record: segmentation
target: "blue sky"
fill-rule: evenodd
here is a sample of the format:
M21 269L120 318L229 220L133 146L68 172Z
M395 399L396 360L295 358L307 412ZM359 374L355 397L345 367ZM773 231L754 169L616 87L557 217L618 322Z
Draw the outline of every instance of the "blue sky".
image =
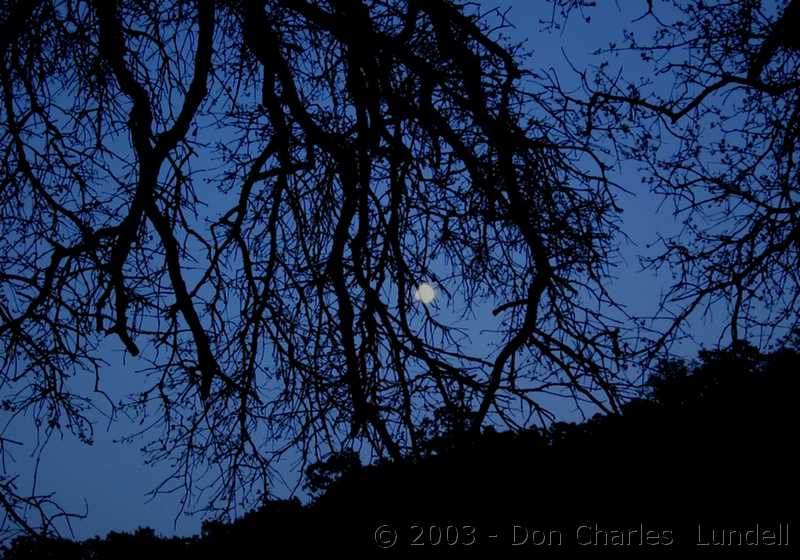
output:
M163 535L187 535L199 532L202 517L179 517L173 527L179 508L178 495L160 496L148 503L147 494L169 473L164 465L146 466L140 450L143 440L121 445L120 438L137 430L137 425L122 415L109 425L109 421L98 415L93 446L84 445L71 438L58 439L55 435L43 452L36 483L38 492L55 492L55 497L66 509L81 511L87 501L89 514L85 520L74 520L73 527L77 539L106 534L109 530L130 531L140 526L150 526ZM539 19L550 17L550 4L537 0L492 1L480 2L482 10L498 7L509 8L508 19L515 27L505 31L515 40L525 40L534 54L529 64L534 70L553 69L566 87L578 84L567 60L578 69L594 62L591 52L621 38L622 28L641 14L642 2L608 2L588 12L592 19L591 24L578 17L572 17L561 32L549 33ZM623 245L624 261L615 272L617 278L610 289L634 315L648 315L653 313L666 280L650 272L640 272L636 256L660 234L667 234L675 228L675 222L669 204L658 210L660 201L645 190L635 165L627 165L614 171L614 179L631 193L619 196L624 212L622 227L632 241ZM104 343L103 356L109 364L103 371L107 391L116 399L137 390L142 378L132 373L147 364L124 355L116 339ZM25 443L12 452L17 460L16 465L6 465L12 472L31 473L34 465L31 453L35 450L25 421L15 424L7 436ZM700 322L694 325L694 334L701 343L715 343L716 330L713 323ZM647 71L635 57L614 61L631 79ZM23 475L19 482L23 489L29 489L33 478ZM569 407L558 410L566 418L572 418L573 412ZM694 354L695 347L688 344L681 349L688 355Z

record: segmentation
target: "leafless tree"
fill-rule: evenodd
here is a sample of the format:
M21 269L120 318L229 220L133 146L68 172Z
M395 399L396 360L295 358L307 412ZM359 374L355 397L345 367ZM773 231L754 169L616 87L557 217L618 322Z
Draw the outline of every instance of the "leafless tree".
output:
M668 326L657 328L648 351L655 352L685 333L693 316L723 311L725 328L719 341L749 340L763 345L781 338L798 326L800 314L800 192L798 185L798 139L800 118L800 50L796 30L800 20L800 1L684 1L642 2L642 21L654 29L652 36L638 31L635 24L607 49L599 52L601 61L596 68L583 72L585 95L572 95L570 101L579 106L587 136L601 136L616 147L621 160L638 162L651 188L672 202L682 231L660 241L661 252L644 260L647 266L672 271L674 282L663 298L660 317L668 320ZM615 70L614 58L633 54L653 67L646 78L633 78ZM554 4L554 19L591 11L593 3L574 0L557 0Z
M290 454L304 464L330 452L361 445L375 456L398 460L419 454L422 423L438 410L468 411L467 433L490 423L518 427L549 420L539 397L556 393L613 413L625 395L626 352L620 351L618 313L605 288L617 225L613 186L585 143L564 124L559 107L522 64L522 49L499 38L504 17L445 0L244 0L238 1L22 0L5 4L0 48L3 110L0 216L2 386L5 410L14 418L32 411L43 431L66 430L91 439L93 408L108 386L99 344L105 341L150 364L139 391L122 408L141 417L149 460L172 464L173 474L156 492L184 491L186 508L199 488L208 489L206 509L221 515L271 489L276 461ZM493 352L474 352L459 317L494 308ZM412 289L426 279L447 296L438 310L412 301ZM90 371L96 394L77 391L73 380Z

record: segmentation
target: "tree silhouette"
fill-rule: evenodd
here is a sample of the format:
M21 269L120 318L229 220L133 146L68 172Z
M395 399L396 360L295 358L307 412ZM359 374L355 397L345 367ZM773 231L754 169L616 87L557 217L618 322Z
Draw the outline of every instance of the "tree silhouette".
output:
M748 78L752 80L759 80L764 70L776 56L779 49L783 48L796 51L800 49L800 42L792 31L800 22L800 4L795 0L791 0L783 10L779 18L769 25L766 36L762 39L756 55L752 60L748 72Z
M671 202L683 227L675 235L659 240L660 253L647 257L645 264L654 269L666 268L674 274L674 283L664 294L662 309L671 326L655 328L653 354L684 332L694 312L707 313L724 308L727 327L721 338L768 341L779 339L799 321L800 283L797 272L800 243L797 163L800 105L800 52L796 34L800 5L797 1L760 2L694 1L686 2L641 3L646 10L641 19L656 29L650 37L635 28L625 33L625 42L611 43L596 71L583 74L586 96L571 96L588 136L602 136L603 142L613 143L621 159L639 164L650 187ZM615 55L632 51L653 68L642 80L630 80L612 70ZM555 0L563 16L590 9L592 3L575 0Z
M121 405L149 427L148 459L172 464L173 474L157 491L185 487L189 508L196 474L213 478L207 509L221 515L269 490L273 465L290 450L308 462L358 445L396 461L421 453L420 428L439 410L470 411L468 431L476 435L487 423L519 428L549 417L536 395L557 392L607 412L618 411L625 394L624 359L604 282L614 246L616 209L605 169L567 125L556 102L521 65L522 49L498 38L499 13L480 15L451 0L210 1L20 0L4 3L0 16L0 80L3 114L0 183L0 341L5 409L16 418L30 413L45 436L66 430L90 442L92 410L107 385L100 345L111 345L149 364L141 391ZM474 355L457 322L411 300L412 289L425 279L438 284L456 316L491 304L497 319L495 354ZM76 376L94 373L94 394L76 388ZM14 500L1 501L12 516Z

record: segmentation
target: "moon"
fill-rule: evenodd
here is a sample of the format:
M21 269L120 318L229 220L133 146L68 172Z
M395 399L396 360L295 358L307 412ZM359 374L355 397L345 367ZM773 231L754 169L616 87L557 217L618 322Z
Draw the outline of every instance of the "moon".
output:
M417 286L414 295L414 299L421 302L426 305L430 304L434 300L436 296L436 292L432 285L428 283L424 282Z

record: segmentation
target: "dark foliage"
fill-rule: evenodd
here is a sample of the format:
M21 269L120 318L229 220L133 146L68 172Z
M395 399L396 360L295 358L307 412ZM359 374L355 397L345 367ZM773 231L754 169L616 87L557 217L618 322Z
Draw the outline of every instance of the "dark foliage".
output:
M556 423L550 429L509 432L486 431L471 442L433 445L428 455L418 461L363 467L349 459L343 472L331 473L327 491L307 507L296 501L269 502L234 523L206 523L200 538L154 542L153 534L142 530L132 536L110 535L104 541L96 539L77 544L66 541L35 542L26 537L17 540L5 558L19 560L37 558L127 558L128 551L157 552L160 557L204 558L266 556L284 548L326 550L373 549L374 530L381 522L407 528L411 522L451 523L503 528L518 523L543 527L573 527L580 523L598 523L601 527L668 526L682 537L694 537L691 526L704 521L746 523L796 520L798 464L794 447L798 424L795 406L800 368L800 351L792 346L765 355L744 344L729 351L702 352L697 363L666 362L649 381L649 394L627 404L619 415L598 415L582 424ZM470 547L440 545L440 549L464 551ZM694 544L678 541L674 546Z

